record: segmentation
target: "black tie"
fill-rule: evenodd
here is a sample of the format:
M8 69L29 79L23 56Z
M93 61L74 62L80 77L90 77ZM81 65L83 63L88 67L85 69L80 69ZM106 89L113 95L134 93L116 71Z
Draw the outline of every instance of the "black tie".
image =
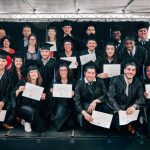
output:
M133 53L131 52L130 51L130 56L133 57Z
M143 45L147 42L142 40L141 42L142 44Z

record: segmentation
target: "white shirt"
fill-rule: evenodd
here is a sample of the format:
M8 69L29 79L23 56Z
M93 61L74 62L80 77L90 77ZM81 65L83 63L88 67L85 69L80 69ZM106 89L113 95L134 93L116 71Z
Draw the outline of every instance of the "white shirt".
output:
M127 50L130 56L130 52L132 52L133 57L134 56L136 51L136 48L135 45L132 51L130 51Z

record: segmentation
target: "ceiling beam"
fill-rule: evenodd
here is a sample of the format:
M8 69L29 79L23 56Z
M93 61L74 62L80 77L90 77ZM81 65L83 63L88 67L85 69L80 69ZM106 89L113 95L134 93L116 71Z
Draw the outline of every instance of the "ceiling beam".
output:
M129 0L129 1L122 11L124 14L126 10L134 1L135 0Z

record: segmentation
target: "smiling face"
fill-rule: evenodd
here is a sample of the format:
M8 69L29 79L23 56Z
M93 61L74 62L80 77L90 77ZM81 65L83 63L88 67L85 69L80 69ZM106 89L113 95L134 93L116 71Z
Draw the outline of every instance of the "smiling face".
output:
M29 27L24 27L22 31L23 36L27 38L28 38L31 33L31 28Z
M48 37L51 38L55 38L56 37L56 33L55 29L49 29L48 32Z
M70 42L65 42L64 45L65 52L66 51L68 52L72 50L72 43Z
M121 40L121 32L119 31L113 31L112 36L112 37L118 41Z
M138 30L138 35L140 39L145 40L148 38L148 29L146 28L142 28Z
M112 58L114 55L115 51L115 47L112 45L107 45L106 48L106 53L109 58Z
M9 48L10 47L10 43L9 39L5 38L7 39L4 39L3 44L4 49L5 48Z
M32 81L33 80L37 80L38 76L38 70L30 70L29 74Z
M15 58L14 63L16 68L19 69L22 67L23 62L21 58Z
M0 39L2 39L5 35L6 37L6 31L4 29L0 29Z
M97 33L96 32L95 27L93 26L89 26L86 31L87 36L88 35Z
M64 33L64 34L69 35L71 34L72 28L72 27L68 25L69 26L63 26L62 29Z
M135 42L132 40L126 40L125 43L125 48L130 51L132 51L135 45Z
M66 79L68 75L68 72L67 67L63 66L59 68L59 72L60 76L62 79Z
M94 40L88 40L87 45L86 43L87 48L91 51L94 51L97 46L97 42Z
M96 77L96 70L94 69L89 69L91 68L87 69L87 71L85 73L85 78L89 81L93 81Z
M41 49L40 52L41 55L43 59L48 59L50 55L50 51L45 49Z
M29 41L29 45L35 46L37 44L37 40L35 36L30 36Z
M0 70L3 70L7 64L7 60L5 59L0 58Z
M136 67L132 65L128 65L124 70L124 73L127 79L133 79L134 75L135 77L136 71Z

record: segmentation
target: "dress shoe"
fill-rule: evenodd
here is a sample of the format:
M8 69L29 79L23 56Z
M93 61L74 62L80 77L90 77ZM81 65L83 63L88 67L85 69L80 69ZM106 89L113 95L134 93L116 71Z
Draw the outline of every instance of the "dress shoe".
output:
M11 126L13 125L3 124L3 128L8 129L13 129L15 127Z

